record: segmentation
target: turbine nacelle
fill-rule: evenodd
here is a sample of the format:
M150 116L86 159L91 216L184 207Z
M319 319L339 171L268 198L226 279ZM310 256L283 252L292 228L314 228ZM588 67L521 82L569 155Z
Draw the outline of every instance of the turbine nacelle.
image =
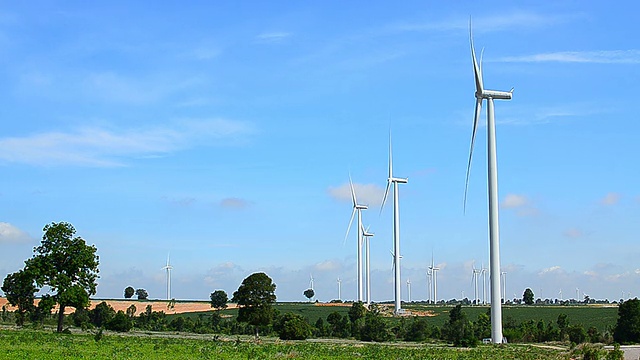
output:
M511 100L512 98L513 92L513 88L511 91L507 92L503 91L491 90L483 90L480 96L479 98L477 91L476 94L476 98L479 99L490 99Z
M369 208L367 207L369 206L365 205L356 204L354 208L358 210L365 210Z

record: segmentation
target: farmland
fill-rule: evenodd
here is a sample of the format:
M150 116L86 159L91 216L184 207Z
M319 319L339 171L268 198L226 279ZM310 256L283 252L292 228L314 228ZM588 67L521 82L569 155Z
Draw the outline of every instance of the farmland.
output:
M446 346L424 345L373 344L350 341L299 341L285 342L272 339L265 339L260 343L255 343L247 338L221 338L209 335L196 338L177 337L144 333L137 333L125 336L106 334L99 340L92 334L57 334L46 331L0 329L0 358L77 359L81 358L102 359L245 359L285 358L294 359L362 359L423 359L427 358L450 359L484 359L489 358L512 359L566 359L568 354L564 350L537 347L526 345L492 346L481 346L471 349L457 349Z

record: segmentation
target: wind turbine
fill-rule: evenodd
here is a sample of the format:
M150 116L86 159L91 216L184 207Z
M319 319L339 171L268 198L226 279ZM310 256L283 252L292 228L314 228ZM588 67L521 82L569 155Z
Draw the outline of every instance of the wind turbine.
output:
M563 301L562 293L562 289L560 289L559 292L560 301Z
M341 284L342 280L339 278L337 278L338 290L338 300L341 300Z
M350 175L349 176L350 188L352 197L353 209L345 238L345 243L351 227L355 215L357 212L357 219L358 223L357 226L358 230L357 235L357 275L358 297L358 301L363 301L363 283L362 279L363 275L362 260L362 231L359 230L362 228L362 210L368 209L367 205L358 204L354 187Z
M309 285L311 290L314 290L314 280L312 274L310 274L310 281Z
M399 211L399 202L398 183L408 183L408 178L398 178L393 176L392 155L392 149L391 134L390 132L389 141L389 161L387 185L385 191L380 212L382 212L387 199L391 184L393 184L394 188L393 226L394 234L394 249L393 253L394 259L394 313L398 315L401 311L401 288L400 265L400 244Z
M465 186L464 207L466 211L466 200L473 149L483 101L487 99L487 145L488 179L489 225L490 253L491 309L491 334L493 343L499 343L503 342L502 325L502 308L500 300L500 269L498 189L496 145L496 130L494 112L494 99L508 100L512 98L513 88L509 92L504 91L488 90L483 87L482 64L477 62L473 43L472 30L470 21L470 43L476 88L475 94L476 100L475 111Z
M483 304L484 306L487 302L486 295L487 297L486 286L486 274L488 269L484 268L484 264L482 264L482 268L480 270L480 275L482 276L483 288Z
M429 267L430 272L431 270L431 275L433 279L433 303L437 305L437 272L441 269L437 267L434 264L433 253L432 255L432 259L431 264Z
M370 266L370 237L374 237L374 234L368 232L368 227L367 229L361 228L363 238L365 239L365 247L366 257L365 261L366 283L366 302L368 306L371 302L371 289Z
M169 253L167 257L167 261L166 265L162 268L162 270L166 270L167 282L167 300L171 300L171 271L173 268L170 264L170 257Z
M426 275L427 279L428 291L428 303L431 303L432 293L432 272L430 268L430 266L427 270Z
M505 303L506 301L506 277L507 273L506 271L502 271L501 273L502 279L502 302Z
M474 267L476 266L474 264L472 269L473 273L473 280L475 284L474 291L474 299L475 305L479 305L478 283L478 278L481 272L481 270Z
M412 302L411 301L411 283L410 279L407 279L407 283L408 297L408 303Z

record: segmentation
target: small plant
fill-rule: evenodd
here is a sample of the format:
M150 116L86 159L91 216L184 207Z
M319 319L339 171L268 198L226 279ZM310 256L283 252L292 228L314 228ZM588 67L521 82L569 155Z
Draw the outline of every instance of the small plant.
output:
M99 328L99 329L94 336L94 339L97 343L98 342L102 339L103 335L103 328Z

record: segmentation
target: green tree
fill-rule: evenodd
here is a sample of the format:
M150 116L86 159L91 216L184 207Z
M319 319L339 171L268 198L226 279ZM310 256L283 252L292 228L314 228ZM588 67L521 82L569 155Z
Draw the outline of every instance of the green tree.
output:
M471 323L467 318L465 313L462 310L461 305L458 305L449 312L449 320L443 325L443 334L446 340L452 342L454 346L475 346L479 340L473 335L473 327Z
M62 332L64 317L64 311L67 306L77 307L86 307L89 303L89 296L96 293L99 259L96 254L97 248L86 244L85 240L80 237L75 236L76 230L71 224L64 222L47 224L43 229L44 233L41 245L35 248L33 257L25 262L26 268L34 274L35 281L38 286L47 286L56 293L54 297L59 306L57 331Z
M280 317L274 327L280 339L285 340L304 340L311 336L312 332L312 329L307 320L300 315L291 313L287 313Z
M131 318L123 311L119 310L112 319L111 319L105 324L106 329L119 332L128 332L133 327L133 323Z
M619 305L618 312L618 317L616 325L614 329L613 337L615 341L621 344L640 343L640 301L637 297L623 302Z
M124 292L124 296L127 300L128 299L132 298L135 293L135 289L133 287L129 286L125 288Z
M349 320L347 316L342 316L339 312L334 311L328 315L326 320L329 325L330 332L330 336L345 338L349 336Z
M576 344L579 344L585 342L587 338L587 334L584 329L582 325L576 324L572 325L571 325L567 328L567 332L570 341Z
M89 311L89 316L91 320L91 323L97 327L103 327L114 317L116 313L112 306L102 300L96 307Z
M480 313L474 325L474 329L475 335L477 339L482 339L491 337L491 325L490 314L486 313Z
M15 311L16 317L15 316L17 326L23 326L27 314L34 310L34 306L35 294L38 290L34 284L34 276L26 270L19 270L17 272L7 275L4 280L1 288L10 304L17 307Z
M529 288L528 288L524 291L523 298L523 302L527 305L532 305L534 302L534 295L533 291Z
M130 318L134 318L136 314L137 310L136 306L133 304L132 304L127 308L126 313Z
M217 310L225 309L227 307L228 297L226 292L222 290L217 290L210 294L210 301L211 307L216 309Z
M348 313L349 318L352 323L356 323L356 321L360 319L365 317L367 310L361 301L357 301L359 302L354 302Z
M31 315L31 319L33 323L40 323L41 326L44 325L44 321L46 317L50 315L52 310L56 303L56 301L50 294L44 294L40 299L37 306L32 310Z
M137 295L138 300L146 300L148 297L148 292L144 289L140 288L135 291L136 297Z
M406 332L404 338L405 341L413 341L420 342L425 340L429 334L428 323L426 318L422 317L414 316L410 324L409 324Z
M308 298L310 302L313 297L314 297L315 293L313 289L308 289L303 292L304 296Z
M558 326L559 331L559 335L560 341L564 341L567 333L567 331L569 324L568 317L566 314L562 313L563 314L559 314L556 322Z
M264 273L260 272L251 275L244 279L238 290L234 292L232 302L237 303L239 307L237 321L244 322L254 326L256 339L258 336L259 326L264 326L269 325L273 318L275 313L272 307L276 300L275 290L276 286L269 277Z
M376 311L367 311L365 317L364 321L364 325L360 331L360 339L364 341L369 341L382 342L390 340L392 336L390 332L387 328L387 325L380 314Z

